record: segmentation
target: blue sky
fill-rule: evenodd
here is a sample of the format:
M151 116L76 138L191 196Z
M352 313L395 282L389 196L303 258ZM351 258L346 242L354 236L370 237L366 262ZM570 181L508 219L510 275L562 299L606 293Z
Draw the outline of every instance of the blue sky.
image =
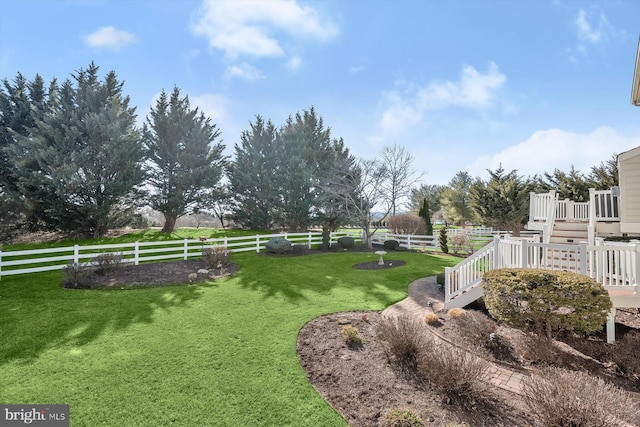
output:
M291 114L314 105L335 137L342 137L355 156L372 159L385 145L403 144L415 158L414 168L426 171L425 183L445 184L461 169L486 179L486 168L495 169L499 163L524 175L568 169L572 164L583 172L611 156L640 145L640 108L630 105L631 84L640 28L640 2L632 0L586 1L239 1L200 1L0 0L0 78L14 78L18 70L30 79L38 72L47 80L66 77L93 61L104 71L116 70L142 121L161 90L177 86L219 126L228 155L257 113L279 125Z

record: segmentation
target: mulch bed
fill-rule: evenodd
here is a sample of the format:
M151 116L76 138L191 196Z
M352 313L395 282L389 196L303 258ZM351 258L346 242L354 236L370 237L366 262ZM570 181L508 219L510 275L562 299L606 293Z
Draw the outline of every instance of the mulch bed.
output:
M201 269L207 269L203 260L183 260L178 261L141 264L136 266L131 264L125 264L108 274L100 274L99 270L94 270L84 279L85 286L82 288L101 289L114 289L148 287L187 284L212 280L233 274L238 271L238 265L232 263L221 269L209 270L208 274L197 274L197 278L190 280L189 275Z
M390 260L388 261L384 261L383 265L379 265L377 261L373 261L354 265L354 269L369 270L379 270L393 268L402 266L406 264L404 261L398 260Z

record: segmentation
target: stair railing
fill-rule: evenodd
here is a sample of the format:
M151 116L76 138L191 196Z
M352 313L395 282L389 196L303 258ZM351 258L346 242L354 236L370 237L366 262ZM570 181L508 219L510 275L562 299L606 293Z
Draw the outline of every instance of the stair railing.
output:
M499 243L500 238L496 236L492 241L454 267L445 267L445 282L444 286L445 292L445 303L450 301L470 288L478 284L482 279L483 273L499 267L496 263L496 248Z

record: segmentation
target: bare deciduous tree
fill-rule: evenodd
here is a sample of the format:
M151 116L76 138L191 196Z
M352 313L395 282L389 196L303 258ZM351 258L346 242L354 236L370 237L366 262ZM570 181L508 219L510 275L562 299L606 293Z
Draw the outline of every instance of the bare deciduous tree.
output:
M396 144L384 147L379 154L382 163L386 169L387 177L384 184L384 196L388 201L391 206L391 215L395 217L398 206L402 200L407 199L411 196L414 185L418 183L425 174L424 172L419 172L412 168L414 157L402 146ZM404 202L408 204L408 199Z

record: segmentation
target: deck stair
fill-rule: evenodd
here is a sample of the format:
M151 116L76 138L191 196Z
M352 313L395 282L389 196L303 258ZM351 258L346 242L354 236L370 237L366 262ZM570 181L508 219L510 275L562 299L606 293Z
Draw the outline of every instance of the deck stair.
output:
M586 242L588 239L588 222L566 221L555 221L552 233L551 232L549 243L556 244L577 244L582 241Z

